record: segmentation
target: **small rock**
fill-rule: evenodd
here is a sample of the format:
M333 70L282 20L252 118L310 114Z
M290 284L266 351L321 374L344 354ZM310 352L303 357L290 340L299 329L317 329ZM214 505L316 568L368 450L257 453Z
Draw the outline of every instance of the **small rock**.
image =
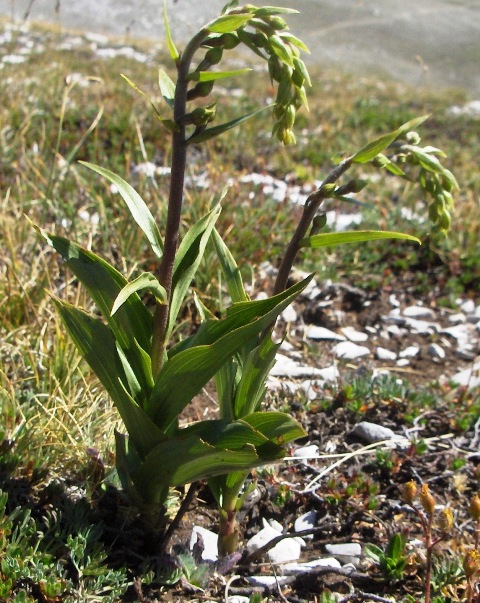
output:
M348 326L341 329L342 333L344 334L347 339L356 343L363 342L367 341L369 337L367 333L362 332L355 330L352 326Z
M314 528L316 524L317 515L316 511L312 510L312 511L306 513L302 515L295 520L294 527L295 531L298 532ZM302 537L306 539L312 539L314 534Z
M403 350L399 353L400 358L406 358L415 357L419 354L420 350L421 349L417 346L409 346Z
M398 355L394 352L385 348L381 347L377 347L376 350L376 355L379 360L388 361L396 360Z
M480 362L477 362L472 366L459 372L448 380L451 381L461 386L464 386L470 389L480 386Z
M312 325L306 328L306 334L307 338L317 340L324 340L345 341L345 337L334 332L324 327Z
M281 563L289 561L295 561L300 558L301 548L306 543L299 537L292 538L285 538L267 552L270 561L274 563ZM282 527L278 522L271 520L269 524L263 517L263 529L251 538L247 544L247 549L250 554L257 550L275 538L282 534Z
M319 449L317 445L312 444L304 446L298 448L293 452L293 456L298 458L304 458L306 459L318 456L319 452Z
M342 544L329 544L325 545L325 549L329 554L333 556L340 561L344 563L351 563L357 565L360 561L360 557L362 553L361 545L357 543L344 543Z
M389 301L392 306L398 308L400 305L400 303L395 294L391 294L389 297Z
M190 550L192 550L197 541L197 534L200 535L203 541L204 549L202 552L202 559L205 561L215 562L218 558L218 535L203 527L199 526L193 526L192 533L189 544Z
M325 369L320 369L309 366L300 365L290 358L282 354L277 354L275 363L270 372L270 376L297 378L303 378L314 377L325 378Z
M446 354L443 348L439 345L435 343L428 345L427 351L431 356L435 358L444 359L446 355Z
M409 358L400 358L396 363L398 367L405 367L409 365L410 363L411 362L407 359Z
M326 557L324 558L316 559L308 562L302 563L289 563L282 566L282 570L284 575L294 575L303 573L307 573L312 571L319 567L328 567L337 569L341 569L341 565L339 561L333 557Z
M470 299L463 302L460 307L461 311L465 313L466 314L472 314L474 313L476 308L473 300Z
M466 318L465 314L461 313L457 313L448 317L448 321L454 325L464 323L466 322Z
M348 360L353 360L358 358L369 354L370 350L365 346L360 346L352 342L348 341L344 341L334 346L332 351L336 357L341 358Z
M468 340L471 336L471 326L467 324L457 324L457 325L443 329L441 333L446 334L452 337L458 341L463 341Z
M362 421L355 426L351 432L351 435L355 436L360 439L370 443L397 438L398 437L391 429L366 421Z
M259 586L267 588L273 587L277 585L283 585L288 583L289 579L287 576L266 576L261 575L257 576L247 576L246 579L248 583L254 586Z
M250 599L249 597L238 595L232 595L228 597L228 603L249 603Z
M419 306L408 306L403 311L403 315L410 318L435 318L435 313L430 309L425 307Z
M406 326L410 328L413 333L418 334L424 335L431 334L439 332L441 328L439 324L423 320L419 320L414 318L405 317L405 322Z
M291 304L284 309L282 313L281 312L281 317L285 322L290 323L296 322L298 317L297 313L292 304Z

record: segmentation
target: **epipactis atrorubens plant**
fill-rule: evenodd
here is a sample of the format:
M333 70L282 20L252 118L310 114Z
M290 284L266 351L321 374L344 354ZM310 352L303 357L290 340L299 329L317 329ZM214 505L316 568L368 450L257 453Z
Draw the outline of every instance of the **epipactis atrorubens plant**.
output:
M274 136L285 144L295 143L293 128L297 111L307 105L306 90L311 80L300 53L309 51L301 40L289 33L282 15L298 12L288 8L243 6L231 1L218 17L196 33L181 53L173 42L165 12L167 46L177 71L175 82L161 69L158 83L170 114L154 106L155 113L172 138L171 175L167 217L163 235L144 201L129 184L106 168L85 164L115 185L158 260L157 274L143 273L130 282L102 258L69 240L37 229L57 251L90 293L104 320L56 298L55 304L75 344L110 395L121 416L128 435L116 433L117 470L123 485L157 536L159 548L166 545L168 534L165 506L169 488L207 479L220 509L219 548L221 555L235 551L239 537L236 516L246 492L244 486L250 469L283 458L287 444L306 433L288 414L261 410L268 375L278 348L271 335L277 316L308 286L311 276L287 289L287 280L299 250L386 238L419 239L402 233L378 231L320 233L326 222L320 208L324 199L344 199L365 187L365 180L343 178L355 164L370 164L405 179L416 180L431 199L429 216L437 229L448 230L453 206L452 192L457 185L453 175L440 164L441 150L431 147L420 147L420 138L413 130L427 118L420 117L375 140L337 164L316 191L309 195L280 265L271 298L254 301L246 293L238 266L215 227L223 198L178 241L188 149L237 126L257 113L240 116L226 123L216 124L216 103L208 100L217 81L249 70L221 71L217 67L226 51L243 44L268 63L269 73L278 93L271 108ZM203 322L196 333L179 342L172 342L172 334L183 302L209 242L213 242L221 264L232 303L222 318L217 319L199 302ZM216 381L221 418L179 427L179 415L213 377ZM139 295L147 291L156 297L153 315ZM387 154L393 142L396 150Z

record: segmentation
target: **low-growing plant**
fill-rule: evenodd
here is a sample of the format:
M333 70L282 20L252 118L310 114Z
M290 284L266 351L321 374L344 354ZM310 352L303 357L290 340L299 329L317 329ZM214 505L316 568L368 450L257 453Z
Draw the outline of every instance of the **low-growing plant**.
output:
M379 546L371 544L367 544L365 548L366 554L378 564L386 579L397 581L403 578L405 568L407 560L407 555L405 549L407 540L405 535L401 533L396 533L390 539L384 552Z
M427 117L414 119L372 141L334 166L317 190L309 195L281 260L270 298L253 301L247 294L238 265L215 226L228 191L179 239L189 147L203 144L268 109L273 116L273 135L284 145L296 142L293 129L298 109L307 106L306 89L312 82L300 54L308 50L302 41L290 33L282 16L296 12L288 8L243 6L231 0L219 16L197 32L180 53L174 44L165 11L167 45L178 74L175 82L161 69L158 80L167 111L151 103L160 124L171 137L171 176L165 229L160 229L152 213L138 193L126 181L102 166L83 164L115 185L148 242L159 265L151 272L143 272L129 282L115 267L82 246L37 227L39 234L61 254L69 268L87 289L103 318L88 313L60 299L53 300L72 339L113 400L128 433L116 433L116 465L123 486L140 509L157 550L165 549L171 534L165 507L169 488L206 479L220 508L219 549L221 556L236 550L240 531L235 518L249 489L243 488L250 469L283 458L288 443L305 434L301 426L287 413L261 410L268 375L280 344L272 339L276 318L311 282L313 274L288 288L288 280L297 255L303 250L378 239L419 240L408 234L381 231L321 232L327 221L321 205L326 199L349 200L368 185L363 173L367 165L420 185L425 196L431 199L427 212L436 230L449 230L456 178L439 161L445 154L433 146L420 147L420 136L414 131ZM226 51L243 44L266 62L272 83L277 86L274 104L215 126L217 102L209 100L217 81L242 74L247 69L219 71L217 67ZM219 319L197 297L196 306L203 323L195 333L178 342L174 335L182 306L208 245L214 245L232 304ZM221 418L180 426L179 416L212 377L216 383ZM143 295L148 292L153 298L153 313ZM344 176L358 166L362 170L348 179Z

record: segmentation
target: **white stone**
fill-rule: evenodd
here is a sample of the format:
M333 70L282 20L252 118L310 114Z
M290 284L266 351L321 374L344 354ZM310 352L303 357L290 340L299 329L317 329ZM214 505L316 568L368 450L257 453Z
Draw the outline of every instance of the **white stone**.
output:
M320 326L310 325L306 327L306 334L307 338L317 340L324 340L345 341L345 337L334 332L329 329Z
M473 314L475 311L475 304L473 300L469 299L462 303L460 307L461 311L465 313L466 314Z
M403 315L410 318L435 318L435 313L430 309L425 307L419 306L407 306L403 311Z
M266 576L261 575L257 576L247 576L246 579L248 583L254 586L259 586L268 588L278 585L276 584L282 585L287 584L289 580L288 576Z
M290 358L282 354L277 354L275 363L270 372L270 376L277 377L303 378L314 377L325 378L325 369L319 369L314 367L301 365Z
M461 106L453 106L448 109L447 113L454 116L466 116L476 118L480 118L480 100L474 100L469 102L468 102Z
M304 458L306 459L318 456L319 452L319 449L317 445L312 444L297 448L293 453L293 456L299 458Z
M201 536L203 540L204 549L202 552L202 559L205 561L215 562L218 558L218 535L203 527L199 526L193 526L192 533L189 545L191 550L192 550L197 541L197 533Z
M230 595L228 598L228 603L249 603L250 599L249 597L238 595Z
M410 328L413 333L420 334L431 334L439 332L441 330L441 326L437 323L417 319L413 318L405 317L405 324Z
M355 426L350 434L370 443L397 438L398 436L389 428L366 421L362 421Z
M334 210L326 212L327 221L327 225L334 230L339 231L343 231L353 225L357 225L361 223L363 219L362 213L343 214L339 214Z
M435 343L433 343L428 346L427 351L431 356L435 358L444 359L446 355L446 354L443 348L439 345Z
M396 360L398 355L394 352L385 348L381 347L377 347L376 350L376 355L379 360L388 361Z
M472 388L480 386L480 362L476 362L470 367L459 372L448 380L451 381L459 385L467 387Z
M411 362L407 359L409 358L400 358L396 363L398 367L405 367L409 365L410 363Z
M363 332L358 331L352 327L349 326L341 328L342 333L351 341L356 342L354 343L364 342L368 340L368 334Z
M340 561L344 563L351 563L355 565L359 563L362 552L361 545L357 543L344 543L340 544L329 544L325 545L325 548L328 553L336 558Z
M468 324L458 324L451 327L446 328L442 330L442 333L449 335L454 338L458 341L462 341L468 340L471 336L471 326Z
M348 360L353 360L369 354L370 352L369 348L364 346L360 346L352 342L348 341L344 341L334 346L332 351L336 357L341 358Z
M295 532L299 532L305 530L311 529L315 527L317 518L317 513L314 509L302 515L295 520L294 526ZM313 539L313 534L302 537L308 539Z
M457 324L464 323L466 322L466 318L465 314L461 313L458 313L451 315L448 317L448 321L453 324Z
M409 346L403 350L399 353L400 358L406 358L415 357L419 354L420 350L421 349L417 346Z
M389 297L389 301L391 305L395 307L399 307L400 305L400 303L395 294L391 294Z
M286 322L289 323L296 322L298 317L297 313L295 309L291 303L287 308L285 308L281 314L281 318Z
M341 564L338 560L333 557L326 557L324 558L316 559L308 562L302 563L289 563L282 566L282 573L285 575L294 575L303 573L307 573L313 571L319 567L328 567L337 569L341 568Z

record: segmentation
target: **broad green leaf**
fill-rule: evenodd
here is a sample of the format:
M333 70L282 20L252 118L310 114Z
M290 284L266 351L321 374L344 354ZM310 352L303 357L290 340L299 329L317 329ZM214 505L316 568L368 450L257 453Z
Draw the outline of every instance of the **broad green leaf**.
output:
M260 18L266 16L284 14L299 14L299 11L295 9L272 6L263 6L255 11L255 17Z
M166 437L162 433L128 393L124 384L126 379L117 350L115 340L109 328L100 320L65 302L55 299L54 302L65 325L77 348L90 366L112 399L136 448L141 454L145 454Z
M426 115L412 120L404 124L394 131L384 135L372 141L363 147L353 156L352 161L356 163L367 163L381 153L403 134L408 132L416 128L428 118L428 115Z
M233 15L227 14L219 17L205 26L206 30L213 33L230 33L235 31L244 26L248 21L254 17L254 13L242 13Z
M167 340L170 335L175 325L177 317L193 278L203 257L206 246L216 221L220 215L221 207L217 206L200 220L190 229L182 240L177 251L173 268L172 289L167 330Z
M169 106L173 108L176 87L174 83L164 70L160 69L159 72L159 84L160 90L165 100Z
M154 295L158 303L164 304L167 303L167 295L164 288L153 274L145 272L135 279L127 284L120 292L116 299L111 311L112 317L117 311L133 293L148 291Z
M223 364L214 376L221 418L230 421L235 419L234 408L233 403L236 384L238 371L238 362L235 356L233 356Z
M142 230L147 238L157 258L161 259L163 252L163 243L156 223L150 211L145 203L138 193L127 182L117 175L109 170L93 164L81 161L81 164L96 172L104 177L117 187L135 221Z
M158 376L146 411L165 432L185 407L201 389L217 372L228 359L272 323L278 315L310 282L313 275L284 292L269 299L236 304L229 309L229 314L226 319L219 321L206 321L197 334L190 338L186 345L194 346L178 351L165 362ZM253 311L258 313L259 309L261 313L259 318L254 319Z
M233 303L248 301L249 298L245 291L240 271L233 256L217 230L214 228L212 232L212 237L216 251L222 270L230 297Z
M123 368L128 386L128 391L134 400L138 403L140 407L143 407L145 399L138 400L142 397L142 387L123 350L120 345L116 341L116 349ZM144 397L148 397L150 392L146 390Z
M267 412L256 412L246 416L242 420L250 425L271 441L273 441L279 445L282 445L299 438L305 437L306 433L304 429L289 415L285 413L269 411Z
M244 74L253 70L250 68L244 68L244 69L216 72L205 71L195 72L191 73L188 77L189 80L203 82L214 81L226 78Z
M124 350L132 349L134 340L144 350L150 350L151 344L152 316L140 299L137 294L132 294L115 315L111 316L112 307L121 290L127 285L127 281L117 270L97 255L62 237L50 234L38 227L34 226L37 231L64 259L68 267L88 290L101 313L107 321L114 335Z
M176 62L178 61L180 55L172 39L170 27L168 19L166 4L166 0L164 0L164 20L165 30L167 45L171 58Z
M339 245L347 243L351 243L384 239L401 239L413 241L421 245L421 241L416 237L404 233L388 231L346 231L348 232L330 233L323 233L304 238L300 242L300 247L306 247L315 249L323 247Z
M220 125L209 128L195 135L193 135L187 140L188 144L197 144L203 142L219 135L237 126L263 111L267 109L271 109L273 105L264 107Z
M265 338L248 356L246 361L243 367L241 379L235 391L234 409L233 413L235 419L239 419L256 411L265 394L266 384L266 379L275 361L275 356L281 344L274 344L270 338Z

